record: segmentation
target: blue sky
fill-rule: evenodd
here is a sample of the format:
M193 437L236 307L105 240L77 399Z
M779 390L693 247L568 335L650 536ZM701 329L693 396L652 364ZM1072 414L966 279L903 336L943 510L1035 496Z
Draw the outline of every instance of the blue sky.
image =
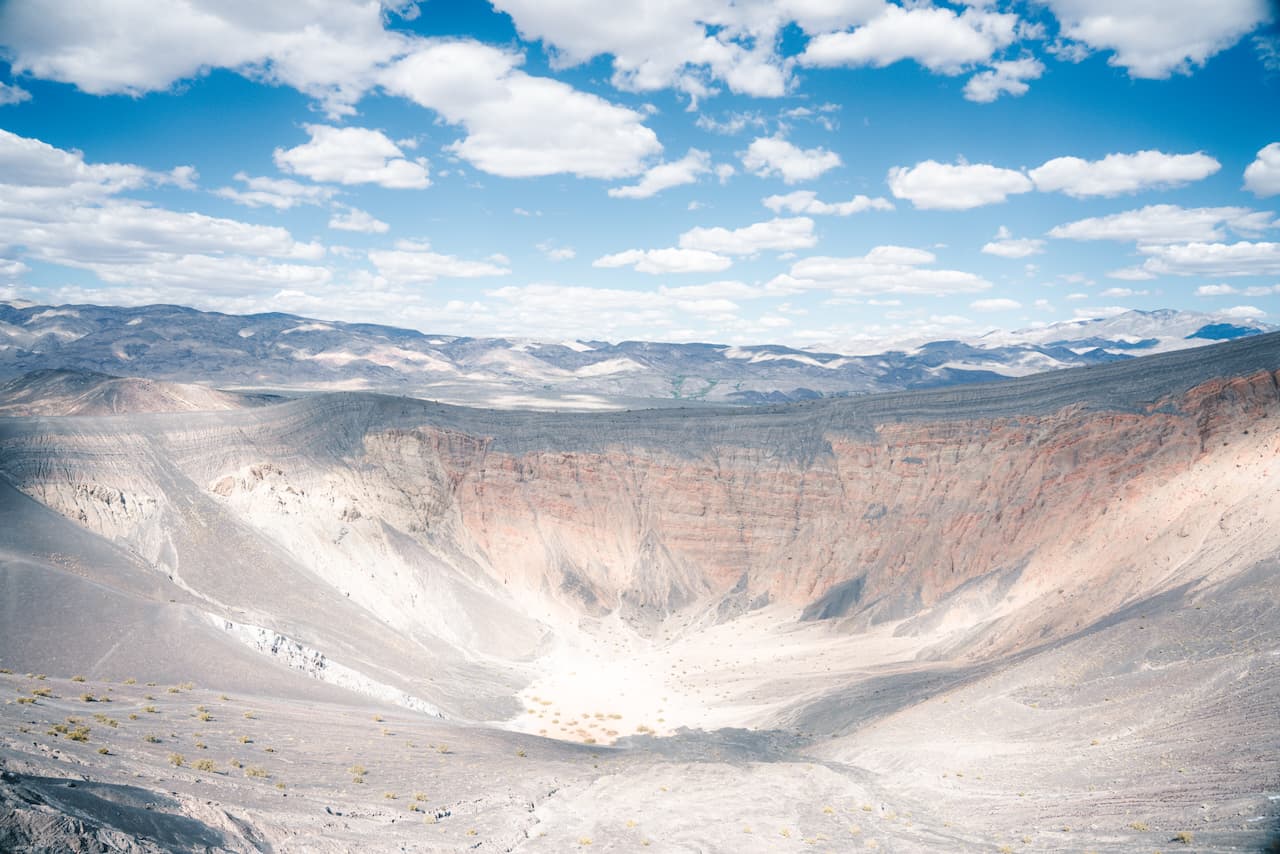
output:
M283 4L191 0L151 4L119 0L10 0L0 5L0 296L44 302L178 303L231 312L280 311L470 335L778 343L852 351L900 341L972 335L1136 308L1181 308L1276 322L1280 307L1280 36L1265 0L1055 0L961 4L872 0L655 0L623 6L606 0L430 0L422 3L322 0Z

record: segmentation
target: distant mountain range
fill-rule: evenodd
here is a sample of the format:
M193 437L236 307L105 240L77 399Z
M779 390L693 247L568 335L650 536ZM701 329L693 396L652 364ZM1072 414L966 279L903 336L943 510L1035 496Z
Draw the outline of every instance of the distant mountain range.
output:
M465 404L500 407L543 406L589 409L704 401L731 404L755 404L980 382L1068 367L1099 364L1257 334L1276 327L1251 320L1227 320L1211 314L1167 310L1127 312L1113 317L1073 321L1013 332L995 332L971 341L947 340L870 355L852 355L771 345L737 346L719 344L581 340L556 342L435 335L387 326L324 321L284 314L229 315L176 306L114 307L90 305L49 306L0 301L0 378L51 369L214 385L223 388L279 390L373 389Z

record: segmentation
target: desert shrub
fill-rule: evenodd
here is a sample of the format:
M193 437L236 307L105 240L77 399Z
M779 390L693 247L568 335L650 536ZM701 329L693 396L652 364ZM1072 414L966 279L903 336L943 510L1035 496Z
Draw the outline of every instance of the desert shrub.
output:
M211 759L199 759L192 765L196 770L204 772L212 773L217 771L217 766Z
M184 764L185 760L182 754L176 753L170 753L168 757L169 762L176 767L180 767Z
M260 766L249 766L244 769L245 776L256 778L266 778L270 776L266 769Z

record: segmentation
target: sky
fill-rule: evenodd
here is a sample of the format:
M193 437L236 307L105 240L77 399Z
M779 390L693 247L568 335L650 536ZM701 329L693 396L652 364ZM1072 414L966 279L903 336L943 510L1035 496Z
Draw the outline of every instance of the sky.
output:
M875 0L434 0L295 0L0 0L0 297L45 303L178 304L234 313L282 311L335 320L387 323L442 334L531 338L775 343L848 352L1141 309L1172 308L1280 323L1280 8L1266 0L1054 0L958 3Z

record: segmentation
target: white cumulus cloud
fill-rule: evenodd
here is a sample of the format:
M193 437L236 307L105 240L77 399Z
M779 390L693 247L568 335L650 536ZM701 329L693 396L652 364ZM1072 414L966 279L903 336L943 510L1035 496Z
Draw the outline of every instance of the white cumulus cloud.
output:
M1119 4L1113 0L1046 0L1059 22L1062 35L1096 50L1113 52L1108 63L1125 69L1135 78L1165 78L1174 73L1188 73L1214 55L1232 45L1269 17L1266 0L1217 0L1207 3L1202 0L1128 0Z
M1265 311L1255 306L1247 305L1240 305L1220 310L1214 313L1220 316L1231 319L1259 319L1268 315Z
M1228 230L1247 236L1253 236L1275 226L1272 213L1239 207L1219 207L1185 208L1175 205L1153 205L1098 217L1092 217L1057 226L1047 232L1050 237L1061 239L1131 241L1143 244L1219 241L1225 239Z
M549 240L536 244L536 248L549 260L559 262L570 260L576 257L576 252L573 248L569 247L558 246Z
M733 263L731 258L711 251L696 249L667 248L648 250L629 250L600 257L593 261L592 266L602 268L632 267L636 271L655 275L666 274L719 272L729 268Z
M193 78L213 68L229 68L253 79L287 85L321 101L331 115L351 114L354 102L372 85L374 69L403 50L408 38L385 30L383 4L358 0L310 0L306 2L261 4L195 0L163 4L117 0L16 0L0 5L0 43L11 62L13 72L72 84L91 94L139 94L167 89L177 81Z
M373 184L395 189L422 189L431 184L425 158L408 160L400 148L382 132L366 128L305 125L311 140L291 149L276 148L274 154L275 163L282 169L321 182L339 183L344 185Z
M331 188L313 185L306 185L290 179L281 179L259 176L250 176L241 171L233 177L244 185L244 189L232 187L223 187L213 191L219 196L249 207L269 206L279 210L285 210L301 204L321 204L329 200L335 193Z
M30 100L31 96L29 92L17 85L11 85L0 82L0 106L4 106L21 103Z
M993 240L985 244L982 248L983 253L1014 259L1027 257L1044 252L1045 241L1039 239L1023 238L1014 238L1007 227L1001 226Z
M874 198L860 194L845 202L829 203L818 200L816 191L798 190L787 194L773 195L763 198L762 204L777 213L787 212L794 214L825 215L847 216L869 210L890 211L894 210L893 204L886 199L879 197Z
M389 231L390 227L388 223L379 220L364 210L348 206L344 211L335 211L329 220L328 227L332 229L363 233L385 233Z
M826 290L841 296L863 296L885 294L939 295L980 292L992 287L985 279L968 272L927 267L937 261L934 253L915 248L887 245L875 247L864 256L846 257L816 256L802 259L793 264L789 272L776 277L766 285L771 290L783 294L814 290Z
M1239 241L1234 243L1200 242L1139 247L1140 252L1148 256L1141 269L1150 274L1223 276L1272 275L1280 274L1280 243L1272 242Z
M920 5L909 8L886 4L880 14L866 24L851 31L824 33L813 38L799 59L802 64L812 66L866 66L883 67L902 60L913 60L932 71L948 74L958 74L968 67L988 60L994 52L1009 45L1015 40L1018 21L1017 15L998 13L979 8L970 8L959 14L949 8Z
M529 75L517 67L525 61L522 54L469 40L435 40L419 43L411 53L385 70L379 77L384 87L440 114L447 123L463 126L466 136L448 147L451 152L485 172L507 177L531 177L562 173L608 179L632 176L643 171L647 162L663 150L654 132L643 124L644 115L551 78Z
M1145 150L1130 154L1111 153L1098 161L1087 161L1078 157L1061 157L1050 160L1028 173L1038 189L1045 192L1058 191L1074 197L1113 196L1153 188L1171 188L1202 179L1217 172L1222 166L1217 160L1201 152L1173 155L1153 150Z
M430 283L442 278L479 278L508 275L511 271L507 266L489 261L464 260L455 256L433 252L427 245L406 241L398 241L394 250L370 250L368 256L380 275L390 282L397 284Z
M841 159L837 154L821 147L803 149L779 136L756 138L741 159L745 169L761 177L779 176L787 184L815 179L826 172L841 165Z
M782 251L809 248L817 244L817 239L813 232L814 224L812 219L805 217L777 218L732 230L721 227L696 227L687 231L680 236L678 243L682 249L704 250L724 255L748 255L767 249Z
M972 164L966 163L946 164L928 160L911 167L893 167L888 174L887 181L891 191L895 197L909 200L915 207L923 209L963 210L1004 201L1010 195L1031 192L1034 188L1032 181L1022 172L986 164Z
M1033 57L1024 57L1016 60L992 62L990 69L976 74L967 82L964 91L965 99L980 103L989 103L998 99L1001 95L1022 96L1029 90L1028 80L1039 79L1045 70L1043 63Z
M611 188L607 192L610 197L633 199L648 198L666 189L678 186L695 183L700 175L711 172L710 156L707 152L697 149L690 149L684 158L677 161L658 164L648 169L637 183L633 185Z
M970 308L976 311L987 312L994 312L1016 310L1022 308L1022 304L1015 300L1008 298L990 298L976 300L970 303Z
M1280 142L1273 142L1261 149L1254 160L1244 171L1244 187L1259 197L1264 197L1280 194Z

